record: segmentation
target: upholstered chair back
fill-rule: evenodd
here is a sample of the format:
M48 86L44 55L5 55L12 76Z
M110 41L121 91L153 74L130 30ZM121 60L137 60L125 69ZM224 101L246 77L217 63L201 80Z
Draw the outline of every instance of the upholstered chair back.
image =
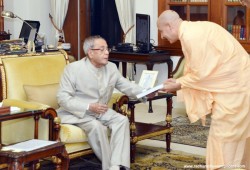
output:
M26 92L25 91L24 86L44 85L53 84L59 83L61 75L65 66L68 62L67 55L62 52L53 52L55 53L50 53L34 55L30 56L8 56L2 57L1 62L1 70L3 77L2 76L3 95L3 99L14 99L27 100Z
M54 103L57 103L55 94L56 94L61 75L65 67L68 62L67 54L63 51L46 53L32 54L27 54L22 56L12 55L1 56L0 58L1 80L2 78L2 98L6 100L3 101L11 101L11 106L17 106L13 100L27 101L27 108L32 108L32 103L43 103L46 105L43 107L53 107L50 101L54 101ZM34 138L34 118L23 118L9 121L2 122L2 143L7 144L14 143ZM39 120L39 139L48 139L48 124L47 120ZM43 88L44 92L37 90ZM35 109L40 109L42 108L36 107ZM41 101L43 99L45 103Z

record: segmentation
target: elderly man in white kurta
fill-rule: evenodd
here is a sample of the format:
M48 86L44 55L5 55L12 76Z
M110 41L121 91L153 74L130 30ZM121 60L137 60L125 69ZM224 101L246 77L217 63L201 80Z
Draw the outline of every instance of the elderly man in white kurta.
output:
M207 143L206 166L207 169L215 169L226 168L230 169L237 168L243 168L250 169L250 78L250 60L249 55L237 40L226 30L220 26L212 22L202 21L193 22L189 21L183 21L175 11L170 10L166 10L159 16L158 23L158 27L162 37L168 39L171 44L180 39L182 50L186 60L184 70L184 75L177 79L168 79L164 84L164 91L168 92L177 90L177 97L183 99L185 103L188 116L192 123L200 119L204 120L205 116L211 113L211 124Z
M62 123L75 124L84 130L87 134L89 143L97 157L102 161L102 170L115 169L129 169L130 165L130 141L129 122L127 117L120 114L111 109L108 108L107 104L111 96L114 89L115 88L129 96L135 98L138 93L142 92L143 89L139 86L129 81L122 76L114 63L108 62L109 52L106 41L99 36L93 36L86 39L84 43L84 51L87 57L67 65L62 76L60 86L57 97L60 107L58 111L58 114L61 119ZM107 135L107 128L111 129L110 141Z

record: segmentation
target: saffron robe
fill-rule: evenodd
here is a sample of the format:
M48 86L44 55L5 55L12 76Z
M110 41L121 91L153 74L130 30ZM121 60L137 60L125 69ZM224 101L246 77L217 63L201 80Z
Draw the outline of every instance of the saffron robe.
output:
M184 69L184 75L175 81L181 83L181 89L177 93L178 100L184 100L188 117L192 123L200 119L204 120L205 116L211 113L211 123L207 145L206 164L207 169L214 169L225 166L225 167L236 166L236 168L250 168L250 91L250 62L249 55L237 40L226 30L220 26L212 22L202 21L193 22L183 21L180 26L179 33L179 38L186 61Z

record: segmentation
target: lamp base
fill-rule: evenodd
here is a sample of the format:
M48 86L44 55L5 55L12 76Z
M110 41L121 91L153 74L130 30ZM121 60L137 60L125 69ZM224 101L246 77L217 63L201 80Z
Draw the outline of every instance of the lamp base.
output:
M35 49L35 43L34 42L29 40L27 44L27 51L28 49L27 53L35 53L36 52Z

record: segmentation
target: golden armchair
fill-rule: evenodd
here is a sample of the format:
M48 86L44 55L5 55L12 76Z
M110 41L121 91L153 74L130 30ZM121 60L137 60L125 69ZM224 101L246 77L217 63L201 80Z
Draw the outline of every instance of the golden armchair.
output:
M39 120L39 139L60 140L65 143L66 149L69 154L70 158L81 156L92 152L88 144L86 135L79 127L67 124L60 124L60 120L57 116L55 109L58 107L56 99L57 88L64 68L69 62L67 54L65 51L57 51L59 52L41 53L20 55L20 56L15 55L1 56L0 59L0 64L2 84L2 93L3 105L8 106L15 106L23 108L36 109L45 109L49 114L53 116L53 122L49 122L46 120ZM2 144L8 144L34 138L33 137L34 132L33 125L33 118L27 118L8 121L2 123ZM119 93L112 94L112 98L108 105L119 112L125 112L121 108L124 103L128 103L128 97ZM12 135L11 131L15 130L15 135ZM53 124L52 129L49 129L49 125ZM19 130L21 131L20 133L16 132ZM24 131L26 135L22 135Z
M184 67L185 63L185 58L184 57L180 57L180 58L177 63L176 68L173 70L172 75L173 73L173 78L176 79L181 77L182 76L183 76Z

